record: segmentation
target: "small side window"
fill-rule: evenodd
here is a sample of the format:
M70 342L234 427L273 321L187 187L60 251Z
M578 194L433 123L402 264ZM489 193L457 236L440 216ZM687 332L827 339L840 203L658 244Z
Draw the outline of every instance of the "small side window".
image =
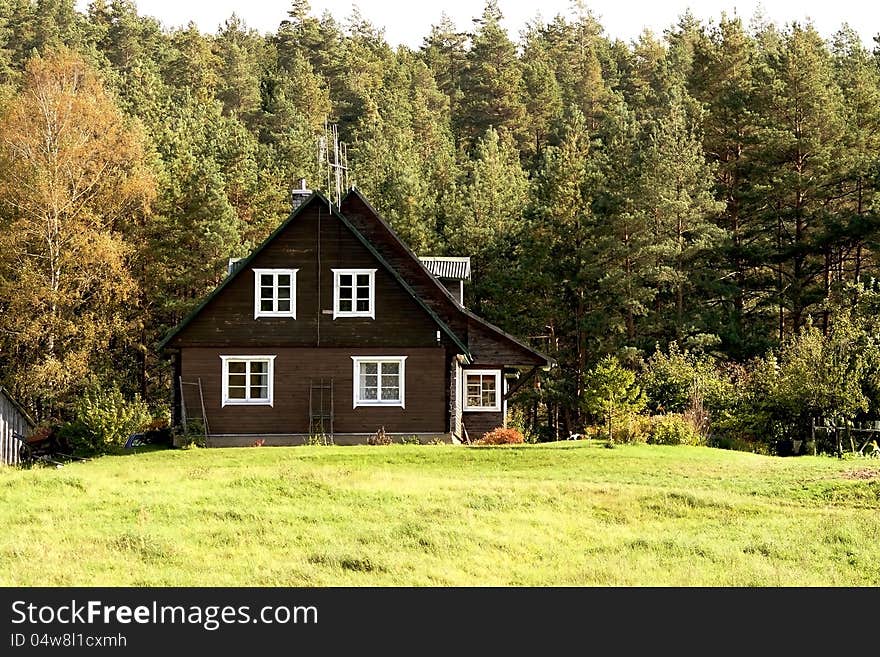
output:
M464 403L463 407L465 411L501 411L501 370L465 370L464 375Z

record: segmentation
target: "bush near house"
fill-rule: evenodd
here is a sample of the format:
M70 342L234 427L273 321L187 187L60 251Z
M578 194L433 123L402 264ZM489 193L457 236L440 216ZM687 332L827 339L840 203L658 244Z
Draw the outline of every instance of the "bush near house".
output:
M524 439L523 434L518 430L514 428L507 428L497 427L484 435L481 439L477 440L475 444L480 445L494 445L517 444L524 444Z
M116 386L106 389L96 388L86 391L76 405L74 411L74 419L61 427L60 432L61 438L77 451L92 452L103 452L123 446L130 435L138 432L151 424L152 418L148 405L137 395L130 399L126 398Z

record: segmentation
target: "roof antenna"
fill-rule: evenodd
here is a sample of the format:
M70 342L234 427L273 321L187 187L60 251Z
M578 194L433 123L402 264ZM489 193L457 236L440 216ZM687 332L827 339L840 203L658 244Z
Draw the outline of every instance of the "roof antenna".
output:
M338 124L331 124L325 121L324 134L318 138L317 158L319 167L326 167L328 194L330 198L331 205L335 203L338 209L340 207L343 191L348 189L349 183L349 170L347 156L347 144L339 141Z

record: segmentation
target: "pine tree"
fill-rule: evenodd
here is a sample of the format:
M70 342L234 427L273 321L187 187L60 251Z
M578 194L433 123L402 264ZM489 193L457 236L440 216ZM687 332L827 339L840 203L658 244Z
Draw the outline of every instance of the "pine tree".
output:
M843 135L843 148L840 180L831 223L828 229L826 253L830 256L825 267L825 291L827 297L833 284L848 280L859 283L869 259L865 246L868 240L875 242L880 231L880 215L877 172L880 149L880 66L863 45L858 35L850 27L844 27L833 40L834 74L842 93ZM825 312L823 325L827 331L828 316Z
M501 26L502 15L495 0L487 0L481 18L475 21L478 28L472 39L472 46L467 55L467 62L461 78L461 87L463 99L456 129L464 144L473 146L491 127L504 138L512 138L518 146L523 145L527 139L525 132L526 110L522 100L523 90L522 72L515 47Z
M529 138L528 153L539 159L549 140L553 125L562 115L562 99L561 90L557 80L552 56L538 34L532 33L526 43L523 60L523 78L526 101L526 112L529 117L528 128Z
M712 168L705 161L699 127L688 118L698 112L683 87L673 88L671 101L664 115L658 118L644 157L638 200L641 209L653 225L655 237L651 250L655 256L656 269L654 278L658 293L655 299L655 323L660 336L674 335L679 342L684 338L701 339L705 328L700 318L701 304L692 301L700 296L701 287L715 277L711 255L724 235L713 220L722 207L713 198ZM704 336L712 341L715 336Z
M217 96L223 104L225 113L239 116L246 122L254 120L260 104L261 96L261 68L259 52L263 44L255 30L249 30L234 13L226 22L214 42L214 49L219 63L218 87Z
M745 31L740 20L724 17L694 52L694 66L703 72L700 80L689 82L694 97L706 108L703 123L703 145L707 160L715 166L715 183L718 199L724 202L718 225L727 232L727 238L718 253L719 277L707 291L716 309L716 322L725 350L740 357L758 356L771 346L774 329L772 288L773 280L769 264L773 253L775 225L768 225L762 208L766 201L760 187L758 141L759 122L755 73L757 50L754 42Z
M834 79L831 58L821 38L812 26L794 24L785 34L777 36L772 29L764 36L762 45L764 61L758 80L761 129L757 137L762 146L760 154L770 204L767 209L768 221L775 220L776 260L775 271L778 308L778 334L780 341L792 331L800 327L824 295L821 279L825 261L821 237L827 227L828 207L834 183L841 178L842 98Z
M595 192L602 186L601 169L591 157L590 135L586 128L586 119L577 108L570 108L560 132L560 145L546 148L540 171L535 182L532 205L529 210L528 238L524 246L529 250L528 257L538 259L529 268L532 272L530 301L533 315L541 312L542 323L551 327L551 332L559 337L559 351L555 354L565 375L575 385L568 390L567 408L575 408L582 395L582 386L589 361L593 360L603 333L601 325L603 318L596 293L602 265L596 258L597 233L600 220L594 212Z
M449 202L454 205L444 229L446 243L451 253L458 255L470 255L473 259L473 276L470 288L472 297L469 304L492 320L506 316L503 291L506 273L509 269L511 255L508 251L520 230L528 191L528 180L521 166L516 148L493 128L489 128L484 136L476 145L473 159L465 164L464 176L455 195Z
M467 35L458 31L449 16L443 13L439 24L432 27L429 35L425 37L421 52L425 62L431 72L438 87L447 97L451 115L454 121L458 121L459 110L462 98L461 83L461 78L466 65L466 51L465 46Z

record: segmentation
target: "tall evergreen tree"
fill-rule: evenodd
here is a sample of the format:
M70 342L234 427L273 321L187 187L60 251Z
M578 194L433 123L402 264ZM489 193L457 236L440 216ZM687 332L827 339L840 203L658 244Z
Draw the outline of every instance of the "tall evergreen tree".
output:
M826 295L830 292L831 284L849 280L857 284L861 280L870 256L865 248L867 243L877 244L880 233L880 189L880 78L880 66L863 45L858 35L850 27L845 27L834 38L832 49L835 78L842 92L843 136L843 152L840 164L841 176L833 206L834 210L827 233L825 280ZM828 315L824 315L826 331Z
M654 238L651 249L655 257L656 269L654 276L658 294L655 298L655 319L658 336L673 336L680 341L684 338L699 339L706 329L700 316L703 304L694 302L702 288L716 276L712 254L724 235L713 220L722 207L713 198L712 168L705 161L699 127L688 119L697 111L692 108L693 101L681 86L673 90L671 101L665 113L657 121L645 154L639 188L639 205L654 226ZM711 340L718 336L706 335Z
M515 236L520 232L528 191L528 179L521 166L516 148L493 128L489 128L483 138L477 143L473 160L468 163L456 195L450 201L455 206L444 229L446 241L452 254L472 256L474 264L470 303L476 310L491 318L503 317L506 313L502 290L512 254L508 252Z
M467 55L466 65L461 77L462 105L456 128L465 144L474 145L491 127L502 136L511 138L521 147L527 140L525 129L526 110L523 101L523 83L521 67L516 52L516 48L501 26L502 15L495 0L487 0L482 16L475 21L478 29L472 38L472 46Z
M772 204L767 210L770 219L775 219L776 259L775 269L778 310L778 332L780 339L800 327L824 296L821 279L824 266L822 237L828 225L829 202L833 194L833 186L841 177L843 123L842 118L842 97L834 79L831 57L821 38L812 26L793 25L777 40L772 30L764 37L763 55L765 61L758 78L761 125L759 137L762 147L760 155L767 192Z

